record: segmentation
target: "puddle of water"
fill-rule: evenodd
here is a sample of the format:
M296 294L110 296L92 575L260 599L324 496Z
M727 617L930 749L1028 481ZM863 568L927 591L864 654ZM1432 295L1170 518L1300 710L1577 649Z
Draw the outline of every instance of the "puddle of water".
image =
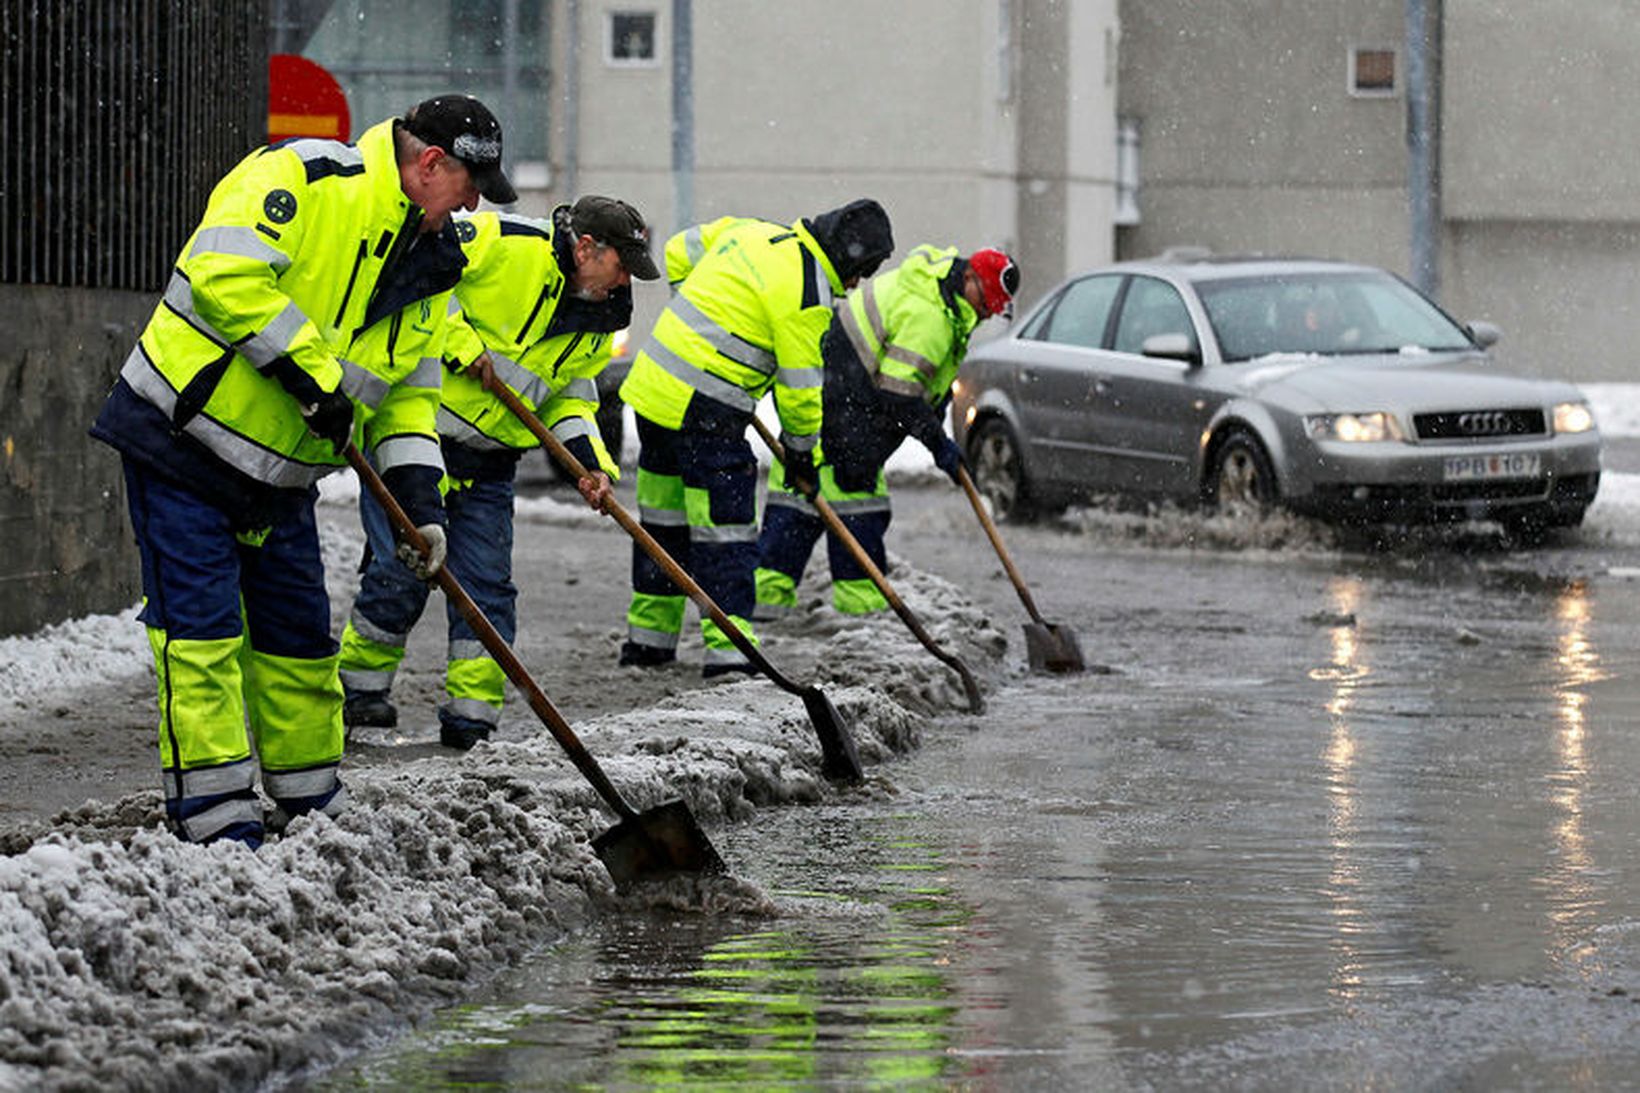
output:
M1364 576L1337 562L1242 566L1213 559L1105 559L1099 582L1059 580L1055 607L1119 669L1114 675L1019 680L980 721L955 717L926 734L923 751L889 768L895 792L821 807L774 810L713 837L737 868L775 896L774 919L625 918L608 921L525 964L472 1004L439 1014L395 1045L311 1085L317 1089L645 1087L659 1084L1028 1088L1601 1088L1624 1083L1640 1060L1640 882L1633 832L1640 828L1633 687L1620 684L1637 642L1622 582L1490 580L1472 573L1446 584L1392 571Z

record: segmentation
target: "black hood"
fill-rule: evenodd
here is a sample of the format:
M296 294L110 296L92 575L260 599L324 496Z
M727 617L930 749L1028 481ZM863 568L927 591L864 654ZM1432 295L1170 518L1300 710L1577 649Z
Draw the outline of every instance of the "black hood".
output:
M829 258L840 280L846 282L852 278L870 276L893 251L894 244L888 215L879 203L871 199L859 199L841 207L802 221Z

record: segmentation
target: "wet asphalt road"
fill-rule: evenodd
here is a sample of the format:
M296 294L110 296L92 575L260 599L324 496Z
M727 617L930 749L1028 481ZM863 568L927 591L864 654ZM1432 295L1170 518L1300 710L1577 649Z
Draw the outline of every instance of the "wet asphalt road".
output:
M919 751L880 772L888 791L769 814L721 836L740 869L786 901L775 923L637 918L607 923L532 961L475 1006L442 1016L427 1033L337 1080L386 1087L410 1073L427 1089L486 1079L517 1089L592 1079L620 1086L669 1081L838 1086L917 1083L978 1088L1610 1089L1627 1087L1640 1061L1640 608L1640 543L1577 534L1525 552L1483 528L1352 550L1300 527L1236 537L1181 515L1072 514L1062 523L1003 531L1047 618L1076 630L1093 672L1052 678L1023 671L1020 601L952 490L929 486L898 490L890 551L964 586L1014 640L1014 674L995 682L987 715L938 718Z

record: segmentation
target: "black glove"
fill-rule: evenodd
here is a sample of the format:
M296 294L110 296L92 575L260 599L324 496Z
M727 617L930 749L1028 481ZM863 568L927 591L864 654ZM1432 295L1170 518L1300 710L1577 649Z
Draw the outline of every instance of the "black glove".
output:
M935 465L956 483L960 484L959 472L965 465L960 447L951 438L942 436L940 444L934 449L933 456Z
M811 451L795 451L788 447L785 449L784 476L788 487L812 502L819 493L818 476Z
M327 393L322 391L312 376L287 355L268 363L264 371L281 385L296 402L309 430L319 437L330 441L336 454L340 455L352 439L353 403L340 389Z
M351 441L353 433L353 402L348 396L339 389L319 396L318 402L302 406L302 414L309 430L317 436L330 442L336 455L340 455Z

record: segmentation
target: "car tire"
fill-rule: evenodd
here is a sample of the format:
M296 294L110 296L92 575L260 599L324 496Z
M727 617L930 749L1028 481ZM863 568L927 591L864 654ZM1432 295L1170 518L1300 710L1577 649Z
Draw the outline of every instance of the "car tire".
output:
M1232 428L1216 446L1202 490L1203 501L1208 508L1228 513L1268 511L1279 503L1279 490L1272 462L1260 440L1246 428Z
M1001 522L1030 523L1038 517L1038 509L1024 469L1021 446L1012 428L1000 418L989 418L980 424L970 436L966 456L977 489L990 503L993 515Z

